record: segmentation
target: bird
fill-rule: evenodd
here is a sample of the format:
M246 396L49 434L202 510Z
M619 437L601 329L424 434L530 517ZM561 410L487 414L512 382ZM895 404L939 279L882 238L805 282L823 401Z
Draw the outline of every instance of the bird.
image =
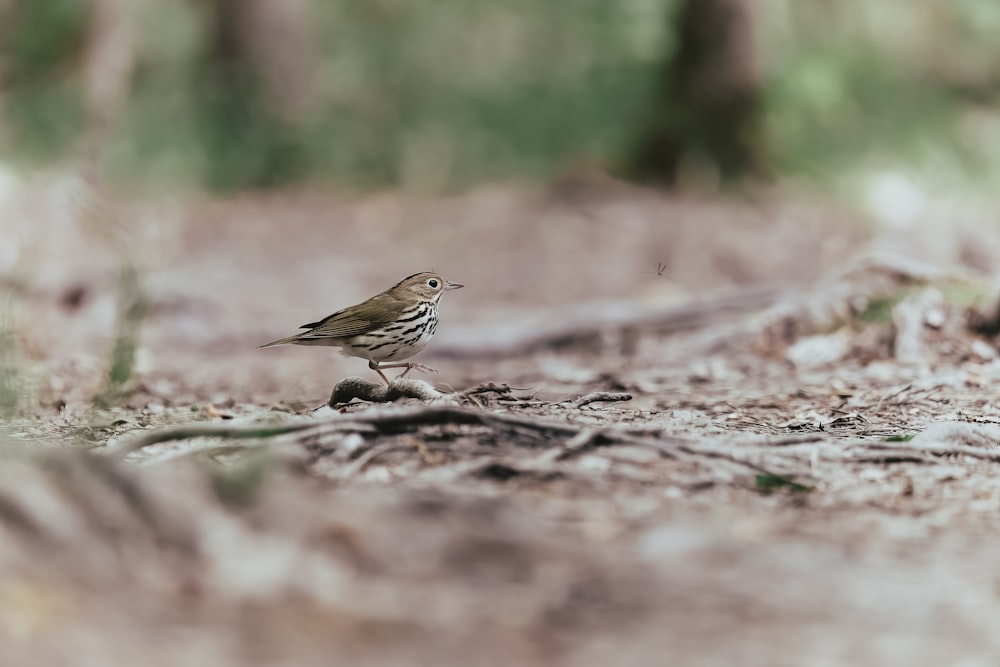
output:
M306 331L261 345L258 349L285 344L338 346L344 354L368 360L369 368L375 371L387 385L391 384L383 369L404 368L401 378L414 369L426 372L437 372L427 366L401 361L411 357L423 349L436 331L438 320L438 304L444 292L461 288L465 285L445 280L439 273L421 272L406 277L392 287L359 304L342 309L320 320L300 326Z

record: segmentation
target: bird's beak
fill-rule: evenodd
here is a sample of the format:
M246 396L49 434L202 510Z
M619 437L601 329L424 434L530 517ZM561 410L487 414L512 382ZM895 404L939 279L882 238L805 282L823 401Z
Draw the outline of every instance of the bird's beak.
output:
M450 281L446 281L444 288L445 291L457 289L464 287L464 284L455 283Z

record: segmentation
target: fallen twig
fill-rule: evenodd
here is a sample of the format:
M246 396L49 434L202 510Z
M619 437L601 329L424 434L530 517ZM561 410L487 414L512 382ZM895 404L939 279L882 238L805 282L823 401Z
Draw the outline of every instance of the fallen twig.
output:
M345 481L350 479L362 471L373 461L380 456L392 451L403 450L414 450L413 446L390 442L381 444L371 448L344 468L339 476L340 479Z
M766 440L761 443L752 443L767 447L787 447L802 444L812 443L826 440L827 436L817 433L813 434L808 434L791 436L784 438L777 438Z
M838 459L839 461L888 464L897 463L907 463L938 464L939 462L931 456L927 456L914 452L908 452L900 450L887 450L880 452L864 452L845 456Z
M126 438L113 445L103 448L95 448L90 451L100 455L119 458L124 457L133 452L153 445L167 442L207 437L229 439L243 439L268 438L315 428L324 422L296 422L288 424L242 426L231 424L222 425L214 424L196 424L165 428L143 433Z
M618 392L599 392L591 392L582 396L575 400L572 404L574 408L581 408L592 403L599 402L616 402L629 401L633 398L631 394Z
M593 446L602 434L599 429L584 428L562 445L562 447L551 449L543 456L546 460L551 462L568 459L585 450Z
M881 443L867 443L866 448L877 450L887 449L896 452L903 452L911 454L927 454L940 457L947 456L968 456L973 458L995 462L1000 462L1000 450L987 450L975 447L958 445L937 445L933 444L927 445L911 443L906 447L900 447L896 442L885 445Z
M478 394L492 393L501 394L508 394L513 390L507 383L499 384L489 382L485 383L459 393L462 396L468 397Z

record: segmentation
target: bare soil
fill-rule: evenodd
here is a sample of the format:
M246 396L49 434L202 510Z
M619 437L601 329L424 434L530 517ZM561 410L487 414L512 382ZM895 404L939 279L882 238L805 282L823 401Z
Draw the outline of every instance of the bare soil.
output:
M1000 224L917 224L901 232L881 231L828 204L768 199L738 203L671 199L598 182L530 192L493 187L442 201L395 194L360 197L305 192L222 201L124 202L71 183L25 185L6 200L0 230L16 249L0 257L0 278L9 285L20 403L5 428L8 454L0 468L0 656L4 664L701 665L992 665L1000 654L999 537L1000 410L991 398L1000 370L996 349L998 291L990 276L1000 256ZM351 374L376 381L363 362L317 348L254 348L385 288L411 272L432 269L467 286L445 296L438 336L417 360L440 371L426 379L443 397L326 406L333 385ZM110 406L99 407L123 298L119 279L124 265L136 266L145 307L133 371Z

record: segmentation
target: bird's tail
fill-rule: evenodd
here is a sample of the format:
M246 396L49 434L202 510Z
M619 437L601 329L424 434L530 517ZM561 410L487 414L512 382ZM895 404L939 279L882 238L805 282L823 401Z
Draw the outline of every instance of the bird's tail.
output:
M297 342L299 338L298 334L291 336L273 341L262 345L257 348L258 349L266 348L279 345L293 343Z

